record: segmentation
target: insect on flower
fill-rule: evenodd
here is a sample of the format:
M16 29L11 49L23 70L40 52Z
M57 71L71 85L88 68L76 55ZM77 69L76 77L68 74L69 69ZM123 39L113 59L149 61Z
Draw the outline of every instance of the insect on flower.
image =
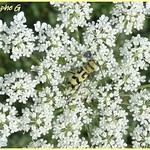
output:
M73 75L69 81L68 84L69 84L69 88L67 89L72 89L74 88L85 80L86 80L89 75L96 70L97 66L96 62L92 59L91 60L91 55L90 51L88 51L84 54L84 58L85 57L89 59L83 66L84 67L81 67L80 71L75 72L71 72Z

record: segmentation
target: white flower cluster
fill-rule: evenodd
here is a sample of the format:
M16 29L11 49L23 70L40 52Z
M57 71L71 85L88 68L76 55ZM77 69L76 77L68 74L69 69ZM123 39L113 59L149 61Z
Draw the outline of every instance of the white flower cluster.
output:
M129 40L126 40L123 46L120 49L119 48L121 57L122 57L121 64L118 68L116 68L114 72L111 76L112 80L115 82L116 89L122 89L125 91L136 91L138 86L139 86L146 81L146 77L144 74L142 77L141 72L141 70L147 70L149 66L150 62L150 41L148 41L148 39L144 37L142 37L138 34L137 36L133 37Z
M39 47L39 51L46 51L46 58L45 58L41 61L39 66L32 66L32 69L37 71L39 80L40 81L43 83L47 81L48 80L49 81L51 85L55 85L55 86L63 82L64 81L64 77L61 76L61 73L69 71L70 69L74 64L77 60L77 56L76 55L82 53L79 51L82 51L81 46L74 38L70 38L66 32L64 32L62 27L58 25L57 24L55 28L53 28L45 23L41 25L40 26L40 22L37 22L35 25L35 29L38 33L39 34L38 43L40 43L38 47ZM78 65L78 64L79 63L75 64Z
M126 2L122 3L116 3L114 8L113 9L110 13L112 16L112 17L111 21L114 26L115 24L116 30L117 28L119 32L123 32L122 31L127 35L132 33L134 28L135 29L139 30L143 29L143 23L145 19L145 8L143 2Z
M53 113L54 109L49 103L40 103L42 104L32 105L30 109L28 108L23 109L22 112L23 114L20 119L20 128L24 131L28 132L30 129L30 134L32 138L32 139L36 139L40 137L42 136L40 135L46 135L52 127L52 120L54 117Z
M0 147L3 147L7 145L7 137L11 135L13 133L19 131L19 125L18 127L19 121L19 119L17 117L17 112L15 107L0 103L0 130L1 128L0 133Z
M150 15L150 2L146 2L146 4L145 8L146 6L145 10L145 14Z
M95 54L93 54L94 60L96 60L98 62L99 72L101 73L98 73L97 78L96 80L99 81L101 79L103 79L107 77L111 77L114 76L114 73L119 66L117 65L119 65L114 55L114 53L113 49L108 48L105 44L101 44L97 49L97 50L94 50L94 48L92 45L90 48L93 52L95 51Z
M138 124L131 135L132 135L133 141L133 147L139 148L143 147L144 148L149 148L150 146L150 106L150 91L148 90L142 90L138 93L134 93L136 94L131 95L129 108L132 113L133 119L134 121L138 121Z
M107 147L116 148L122 148L127 146L127 145L123 139L123 135L128 133L127 132L126 130L128 127L127 122L128 124L127 116L127 112L121 108L118 104L122 102L116 97L113 97L113 94L106 94L106 92L105 92L99 100L104 102L99 102L98 106L96 107L99 109L97 113L96 114L99 119L98 127L95 127L92 132L93 138L92 136L91 142L93 147L97 147L109 148Z
M38 83L36 80L32 80L31 74L29 74L25 72L22 70L14 72L7 74L5 74L3 78L1 76L0 81L0 94L2 95L6 95L9 97L6 100L10 105L16 102L17 101L21 103L26 103L28 99L29 98L35 96L36 94L35 88Z
M129 60L122 62L122 63L115 71L112 77L111 77L114 83L115 83L114 85L117 91L118 90L124 90L125 92L130 91L137 91L137 89L141 84L145 82L145 78L147 77L141 75L139 71L138 71L129 64L131 63L127 63L128 61Z
M2 49L5 53L9 53L12 55L9 57L15 61L21 57L23 56L28 57L30 57L32 53L35 49L35 42L36 38L33 33L32 29L28 29L27 26L26 24L25 26L26 20L26 19L23 12L21 12L14 16L14 20L10 22L10 27L11 28L7 27L6 23L3 24L1 20L0 23L0 28L1 26L0 33L1 31L0 38L0 49Z
M57 48L58 46L60 47L64 44L69 42L69 37L66 32L65 34L62 29L62 26L58 25L57 24L55 28L52 28L49 24L43 23L42 24L39 20L35 25L34 23L35 30L38 34L37 41L38 42L37 46L37 50L41 52L42 51L49 51L47 50L53 48L51 47Z
M138 34L136 37L132 37L132 39L130 40L126 40L122 48L120 48L120 53L124 60L127 60L127 63L137 70L142 69L147 70L150 63L150 41L148 41L148 38L142 37Z
M57 19L62 21L61 25L58 24L54 27L46 23L37 22L34 27L37 36L34 36L33 31L25 26L26 20L23 11L14 16L14 21L12 21L9 29L5 23L0 20L0 48L7 53L11 53L11 58L15 61L23 56L30 57L33 51L39 52L41 58L37 64L31 67L31 74L27 73L22 70L7 74L0 78L0 95L7 100L0 104L0 126L3 130L0 130L0 147L6 146L8 136L15 132L19 131L28 132L32 139L27 147L46 148L56 147L61 148L83 148L94 147L98 148L102 147L107 148L123 148L128 146L125 135L129 135L128 130L128 123L131 118L128 121L128 111L132 112L133 120L138 123L131 134L133 147L150 147L150 134L150 108L149 100L150 94L148 90L142 90L138 93L141 84L146 83L145 71L147 73L150 62L150 43L147 38L142 37L139 35L133 37L129 40L125 40L122 48L117 42L117 35L121 32L128 34L132 33L133 29L142 29L145 17L145 7L148 11L148 6L144 7L144 3L117 3L112 11L112 19L102 14L97 21L89 23L90 16L89 15L92 11L89 3L69 3L52 3L60 12ZM91 58L96 63L97 67L87 78L86 80L71 90L68 89L70 79L73 79L73 73L79 79L84 79L84 75L80 75L86 70L84 64L89 62ZM79 32L74 32L79 27L84 27L84 33L80 33L81 41L76 36ZM124 101L126 94L131 94L129 102ZM18 110L16 102L23 107ZM124 104L129 104L128 110ZM84 56L90 54L90 58ZM144 73L140 73L144 70Z
M7 138L5 136L1 136L0 139L0 147L4 147L7 146L7 142L8 142Z
M107 16L103 15L97 20L96 24L95 22L89 23L88 24L86 30L86 32L85 32L83 37L85 42L85 44L90 45L88 46L93 46L97 48L98 47L102 44L104 44L110 47L115 46L115 42L116 36L115 36L117 32L116 33L116 29L113 29L110 22L109 23L109 18Z
M119 94L119 91L112 88L114 87L110 84L106 84L106 86L99 86L99 89L97 90L98 96L96 93L98 102L97 108L100 110L104 110L106 106L107 107L111 105L115 105L113 106L118 105L120 105L121 104L123 100L121 98Z
M67 109L64 109L64 110L63 114L59 115L54 123L53 130L53 134L52 138L55 139L57 139L58 143L58 147L65 148L74 148L78 147L81 148L85 148L89 147L87 140L84 137L80 138L81 131L84 124L83 123L80 117L78 117L77 113L78 112Z
M97 80L101 80L103 78L111 75L118 66L118 64L114 56L114 52L112 48L116 45L116 38L117 30L114 28L112 26L108 17L104 15L102 15L97 21L97 22L88 23L86 30L83 34L83 39L85 47L83 52L87 51L87 50L91 52L92 56L93 59L98 63L100 67L98 71L102 72L97 75ZM100 71L101 69L103 72Z
M140 126L138 124L136 128L135 126L135 128L132 134L131 133L133 141L132 143L133 145L133 148L149 148L150 146L150 128L149 124L148 126Z
M140 122L141 125L146 124L147 126L150 122L150 106L149 108L150 102L150 92L146 90L142 90L142 91L139 92L141 93L135 93L135 94L131 96L129 108L132 113L133 111L133 119L136 121Z
M62 25L69 29L72 33L73 32L79 27L83 27L87 25L87 20L91 19L90 18L90 12L91 14L93 10L94 9L90 8L90 3L83 2L79 3L81 2L58 2L60 3L56 2L52 2L50 3L59 9L60 13L57 18L58 21L62 21Z
M53 145L49 144L46 140L42 139L38 139L40 140L30 142L28 146L26 147L31 148L53 148Z

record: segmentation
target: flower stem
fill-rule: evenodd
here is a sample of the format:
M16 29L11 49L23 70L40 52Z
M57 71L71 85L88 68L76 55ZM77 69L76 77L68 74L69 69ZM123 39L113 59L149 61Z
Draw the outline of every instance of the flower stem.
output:
M142 85L137 88L139 89L150 88L150 84L144 84L146 85Z
M39 60L37 59L38 58L33 55L31 55L31 59L38 65L39 65Z
M121 97L128 97L132 94L120 94Z
M91 139L91 129L89 125L86 125L87 135L88 133L88 138Z
M76 39L80 44L80 38L78 28L76 31L75 29L75 35Z
M66 31L68 34L69 37L70 35L70 31L68 27L67 26Z
M122 102L121 105L124 105L128 106L130 104L128 103Z

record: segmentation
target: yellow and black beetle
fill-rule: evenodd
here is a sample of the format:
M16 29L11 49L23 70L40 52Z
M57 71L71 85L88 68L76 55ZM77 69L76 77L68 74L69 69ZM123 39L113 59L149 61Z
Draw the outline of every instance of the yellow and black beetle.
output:
M80 71L75 72L71 78L68 83L69 85L69 89L73 89L74 88L85 80L86 80L89 75L96 70L97 66L96 62L94 60L90 60L84 64L83 67L81 67ZM91 57L91 53L88 51L84 56L89 58Z

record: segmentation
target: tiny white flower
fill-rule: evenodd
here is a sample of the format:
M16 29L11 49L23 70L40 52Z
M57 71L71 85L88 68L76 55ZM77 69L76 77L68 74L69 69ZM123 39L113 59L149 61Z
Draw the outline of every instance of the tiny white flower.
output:
M20 20L24 19L26 22L26 19L24 17L24 12L19 12L21 13L17 13L19 14L14 16L14 20L22 21Z
M130 104L129 107L128 107L133 114L134 120L136 120L142 125L144 124L149 125L150 115L150 106L149 108L150 101L149 103L150 99L150 92L147 90L141 90L138 94L138 92L133 94L132 96L131 94L131 97L129 101Z
M30 148L53 148L54 146L46 141L47 140L42 139L38 139L38 140L30 142L27 147Z
M14 60L15 61L21 57L23 56L30 57L30 56L35 49L35 45L34 43L36 39L36 38L33 33L32 29L27 28L25 24L26 20L26 19L23 12L21 12L14 16L14 20L9 24L11 24L10 27L6 27L5 23L3 28L4 32L1 36L0 40L4 41L3 42L3 46L2 50L6 53L11 53L10 58ZM6 34L8 37L10 38L6 38Z
M32 139L36 139L42 135L46 135L52 127L52 120L54 117L53 113L54 109L49 103L43 103L39 104L36 104L31 106L31 109L26 108L22 110L23 115L21 117L20 128L24 131L28 132L31 129L30 134L32 138Z
M14 106L10 106L6 104L5 105L1 103L0 104L0 122L1 128L0 133L0 144L1 146L1 142L4 141L4 143L7 143L7 137L11 135L11 134L16 132L20 130L19 125L19 121L20 121L17 117L17 113L19 112L17 112L15 107ZM2 135L4 136L1 137L1 135ZM2 145L3 147L3 144Z
M135 29L139 30L143 29L143 24L145 20L145 8L142 2L124 2L122 3L116 3L114 8L113 9L110 13L112 16L112 21L111 19L112 24L116 26L116 29L120 29L117 31L121 32L123 31L127 35L132 33L133 29Z
M132 140L133 148L149 148L150 146L150 138L149 134L150 132L149 128L146 127L148 126L141 126L137 125L134 130L132 134L131 134L133 141Z
M6 101L10 103L8 104L12 104L16 102L17 101L24 103L26 103L28 99L29 98L35 96L36 92L35 88L38 83L36 80L32 80L31 75L25 72L22 71L24 70L20 70L9 74L5 74L4 76L2 85L0 87L0 93L4 95L5 94L9 96L9 97Z
M4 136L0 136L0 147L4 147L7 146L8 139L6 139L8 138Z
M58 10L62 13L59 14L57 19L58 21L62 21L63 25L67 28L69 28L70 31L73 32L76 30L77 30L78 27L82 27L87 25L87 22L86 21L90 19L90 13L92 13L93 8L90 8L90 4L85 2L78 3L76 2L70 3L72 2L67 2L57 3L59 2L53 3L54 2L50 3L59 9Z

